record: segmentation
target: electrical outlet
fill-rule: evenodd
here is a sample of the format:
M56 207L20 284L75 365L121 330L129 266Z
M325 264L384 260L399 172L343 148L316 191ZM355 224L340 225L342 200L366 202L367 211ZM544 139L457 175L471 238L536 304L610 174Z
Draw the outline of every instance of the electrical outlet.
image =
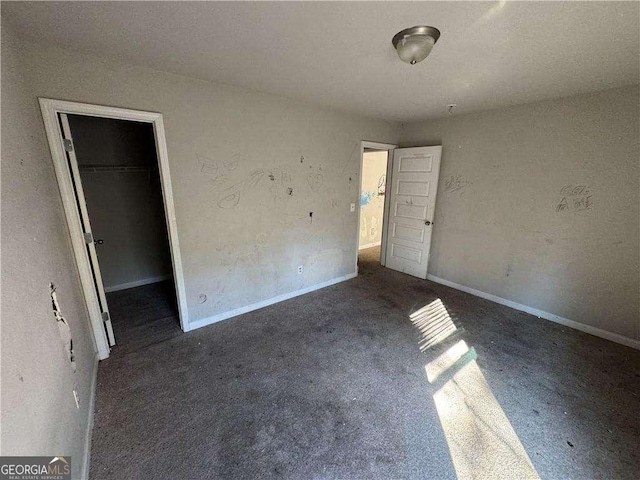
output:
M350 212L355 212L355 203L351 203L350 206Z
M304 269L304 268L302 265L298 267L297 272L299 275L303 273Z

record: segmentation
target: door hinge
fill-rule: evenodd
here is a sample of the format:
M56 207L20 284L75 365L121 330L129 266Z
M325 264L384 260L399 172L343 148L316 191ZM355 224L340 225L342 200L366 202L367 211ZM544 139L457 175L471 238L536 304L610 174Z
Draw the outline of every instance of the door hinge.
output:
M71 139L63 139L64 147L66 152L73 152L74 150L73 143Z
M110 316L108 311L104 311L106 312L102 312L102 318L104 323L106 323L110 321Z
M84 235L84 239L86 244L90 244L94 242L94 240L93 236L91 232L85 232Z

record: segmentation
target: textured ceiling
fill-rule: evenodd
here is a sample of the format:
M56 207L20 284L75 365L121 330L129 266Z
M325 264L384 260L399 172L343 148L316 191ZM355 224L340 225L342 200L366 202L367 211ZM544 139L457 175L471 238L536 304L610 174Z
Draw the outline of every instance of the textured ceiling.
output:
M194 77L281 95L371 117L407 122L447 115L446 103L458 103L455 114L500 107L631 84L640 83L640 2L631 2L255 2L2 2L2 13L18 33L37 42ZM414 67L400 62L391 44L391 37L401 29L418 24L434 25L443 33L429 58Z

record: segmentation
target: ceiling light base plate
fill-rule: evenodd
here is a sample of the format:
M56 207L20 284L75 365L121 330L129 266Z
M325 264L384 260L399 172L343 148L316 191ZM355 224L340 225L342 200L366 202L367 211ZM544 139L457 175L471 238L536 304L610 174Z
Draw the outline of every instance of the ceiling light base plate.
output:
M398 33L393 37L392 42L395 49L402 38L409 36L417 35L424 36L429 36L433 37L435 43L439 39L440 35L440 31L434 27L426 26L415 26L403 30Z

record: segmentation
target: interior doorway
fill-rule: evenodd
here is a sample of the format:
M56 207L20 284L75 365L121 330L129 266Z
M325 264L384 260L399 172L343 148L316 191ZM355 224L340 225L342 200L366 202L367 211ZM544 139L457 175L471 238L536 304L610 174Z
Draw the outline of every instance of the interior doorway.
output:
M361 265L365 256L369 262L376 259L379 263L381 252L382 235L384 228L384 214L388 156L390 151L365 148L362 160L361 193L360 198L359 258Z
M363 266L369 271L385 267L423 279L427 278L437 190L442 148L438 146L400 148L390 145L362 141L360 176L360 207L358 213L358 251L356 272ZM386 176L382 178L380 164L386 164ZM383 215L379 218L381 206ZM382 234L378 241L378 233Z
M108 333L111 346L118 345L118 350L137 348L174 335L180 331L168 235L162 197L161 183L152 124L147 123L80 115L62 114L65 137L72 138L79 173L76 188L82 190L78 200L84 199L97 256L97 265L105 293L103 311L108 311L112 327Z
M185 330L187 315L181 260L176 229L175 216L161 114L51 100L40 99L44 120L87 305L100 359L109 356L110 348L117 344L122 350L136 349Z
M386 237L385 219L388 213L388 202L386 192L389 175L390 162L389 162L396 145L363 141L361 145L359 198L358 213L358 227L357 272L363 265L374 266L384 266Z

